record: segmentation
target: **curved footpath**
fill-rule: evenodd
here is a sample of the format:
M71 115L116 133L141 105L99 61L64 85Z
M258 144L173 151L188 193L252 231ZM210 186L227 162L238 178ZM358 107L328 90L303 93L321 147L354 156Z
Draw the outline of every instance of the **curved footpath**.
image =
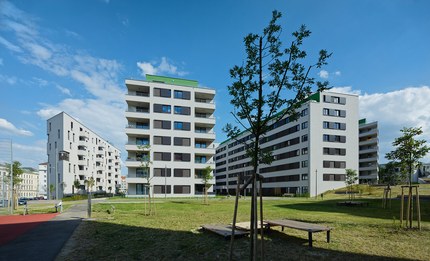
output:
M74 231L80 223L82 219L86 218L87 212L87 205L82 203L73 206L66 211L60 214L49 214L21 216L11 216L3 220L0 224L0 230L4 231L8 230L8 233L0 239L0 261L7 261L32 260L45 261L54 260Z

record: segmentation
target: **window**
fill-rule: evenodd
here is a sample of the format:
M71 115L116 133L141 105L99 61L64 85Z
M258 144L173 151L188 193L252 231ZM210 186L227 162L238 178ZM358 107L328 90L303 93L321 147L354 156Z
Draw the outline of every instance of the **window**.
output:
M344 161L323 161L323 168L342 168L342 169L346 168L346 162Z
M302 148L302 155L304 155L308 154L308 148L306 147L307 148Z
M207 146L206 142L196 142L195 144L195 148L207 148Z
M174 145L177 146L190 146L190 138L174 137Z
M340 181L344 182L345 180L345 174L323 174L323 181Z
M206 163L207 159L206 156L195 156L195 163Z
M308 122L306 122L308 121L304 122L301 124L301 128L304 129L308 128Z
M190 186L188 185L174 185L174 194L189 194L191 193Z
M136 106L136 112L149 113L149 109L148 107Z
M303 117L307 115L308 115L308 108L307 108L301 111L301 117Z
M191 170L189 169L174 169L174 177L191 177Z
M148 168L137 168L136 171L136 177L138 177L145 178L149 176L149 172Z
M303 168L308 167L308 161L306 160L301 162L301 167Z
M308 141L308 135L306 134L301 137L301 142L305 142Z
M190 107L174 106L174 112L175 114L186 115L190 115Z
M58 129L58 139L60 139L60 129Z
M161 145L171 145L171 137L167 136L154 136L154 144Z
M171 185L154 185L154 194L171 194Z
M171 154L167 152L154 152L154 160L157 161L171 161Z
M154 168L154 176L157 177L165 177L166 175L166 171L167 173L167 177L171 177L171 169L169 168Z
M301 177L302 180L308 180L308 174L302 174Z
M149 145L149 138L138 138L140 137L136 138L136 145Z
M329 109L325 108L323 110L323 115L329 115Z
M189 162L191 161L191 154L189 153L174 153L174 161L178 161Z
M179 99L191 100L190 99L190 92L186 91L181 91L175 90L174 93L174 98Z
M147 122L136 122L136 128L139 129L149 129L149 123Z
M169 105L162 105L162 112L165 113L171 113L171 106Z
M161 97L170 98L171 96L171 90L169 89L158 88L154 88L153 93L155 94L153 95L157 97Z
M175 121L174 124L174 129L177 130L182 130L189 131L190 129L190 123L188 122L179 122Z
M154 128L157 129L171 129L171 123L170 121L154 120Z

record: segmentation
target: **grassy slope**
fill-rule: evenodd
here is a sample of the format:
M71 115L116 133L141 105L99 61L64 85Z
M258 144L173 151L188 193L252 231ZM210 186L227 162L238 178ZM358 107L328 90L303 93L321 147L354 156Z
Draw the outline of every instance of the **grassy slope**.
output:
M399 229L399 200L393 200L391 209L381 209L381 199L377 197L383 193L381 188L370 191L371 195L363 189L361 200L370 201L370 207L336 207L336 202L346 199L346 196L329 193L324 196L324 200L289 198L274 200L265 200L265 219L288 218L324 224L334 228L330 243L325 243L325 233L314 234L314 249L308 249L307 232L289 229L282 232L278 229L270 233L265 241L266 260L292 260L305 259L314 260L318 259L329 260L384 260L403 259L428 260L430 241L430 200L421 201L422 223L422 231ZM109 259L122 260L227 260L229 242L216 235L197 230L202 224L231 223L234 204L233 199L218 199L210 200L210 205L203 205L201 200L185 199L172 199L158 203L156 216L144 216L144 203L136 203L136 199L130 200L113 201L95 206L93 216L98 220L84 222L73 238L80 240L66 256L66 260L85 260L89 257L95 260ZM235 240L235 259L240 260L249 260L249 238ZM249 221L249 198L240 200L238 221ZM421 194L430 194L430 186L420 186ZM114 214L106 213L113 204L116 209ZM397 195L398 188L393 188L393 197Z

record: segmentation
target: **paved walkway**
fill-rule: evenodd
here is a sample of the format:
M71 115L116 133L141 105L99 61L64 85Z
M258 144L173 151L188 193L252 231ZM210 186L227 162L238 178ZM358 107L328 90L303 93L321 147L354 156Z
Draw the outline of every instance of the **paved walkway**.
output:
M0 243L0 261L8 261L12 260L16 261L25 260L32 260L45 261L54 260L83 218L86 218L87 212L87 204L80 204L78 205L74 205L65 212L56 216L48 221L36 224L26 232L20 235L16 238L2 245ZM23 227L27 223L21 223Z

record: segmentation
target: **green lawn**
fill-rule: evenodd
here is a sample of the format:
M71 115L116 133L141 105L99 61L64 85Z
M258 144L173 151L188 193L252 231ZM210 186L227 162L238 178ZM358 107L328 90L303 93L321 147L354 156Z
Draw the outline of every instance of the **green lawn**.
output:
M95 260L228 260L229 241L215 234L200 231L199 227L204 224L231 224L234 205L233 198L213 198L208 205L203 205L201 199L178 199L156 200L156 216L145 216L143 200L129 199L114 200L94 205L93 216L96 220L83 222L74 235L75 245L64 255L66 260L86 260L90 257ZM287 218L323 224L332 227L331 242L326 244L325 233L314 233L314 249L308 249L307 232L287 229L283 232L276 228L265 239L266 260L394 260L430 260L430 200L421 200L422 231L399 228L399 200L392 200L392 207L388 209L381 209L381 200L378 196L381 189L376 189L369 193L362 190L361 200L371 203L368 207L338 207L335 203L344 200L347 196L329 193L323 199L285 198L264 201L265 219ZM249 260L249 237L235 240L235 260ZM240 200L238 221L249 221L250 198ZM116 210L114 214L107 214L113 204ZM424 186L424 191L429 188Z

